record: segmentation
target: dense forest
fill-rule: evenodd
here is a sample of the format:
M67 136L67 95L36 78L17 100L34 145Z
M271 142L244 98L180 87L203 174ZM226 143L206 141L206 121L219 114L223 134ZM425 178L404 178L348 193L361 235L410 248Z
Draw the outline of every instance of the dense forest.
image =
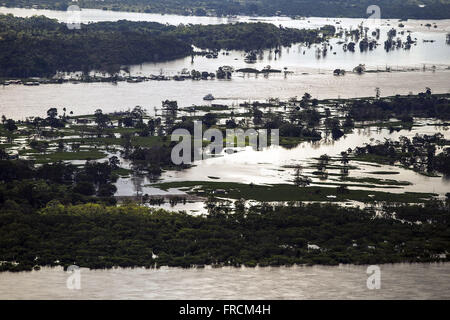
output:
M414 0L380 0L376 1L368 0L248 0L233 0L106 0L102 1L90 0L81 0L75 3L84 8L91 8L106 9L118 11L127 11L180 14L187 15L213 15L217 16L236 15L249 15L272 16L276 15L301 16L336 17L367 17L366 9L370 6L376 4L381 8L381 14L383 18L407 18L430 19L446 19L450 17L449 0L423 0L419 2ZM11 7L32 7L64 10L73 2L66 0L3 0L2 3ZM422 8L419 4L423 4Z
M96 204L65 206L54 200L43 209L26 213L14 201L7 200L0 213L0 260L4 261L0 266L0 271L19 271L37 269L41 266L70 265L74 264L90 268L179 266L188 267L209 265L254 266L305 264L319 264L334 265L341 263L368 264L375 263L443 261L441 255L448 249L450 212L444 203L430 203L425 206L405 206L385 209L381 218L374 211L339 207L330 205L276 206L265 204L246 209L242 202L237 201L233 212L226 208L212 211L209 216L193 216L182 213L172 213L131 205L124 205L119 207Z
M119 72L120 66L146 62L168 60L192 54L192 45L205 49L231 49L250 50L275 47L300 42L317 42L321 40L320 33L334 34L334 28L330 27L319 30L301 30L276 27L272 24L256 23L243 23L213 26L186 25L172 26L149 22L134 22L126 21L93 23L84 25L78 30L69 30L65 24L40 16L28 18L17 18L11 15L0 15L0 77L15 77L50 76L59 71L87 71L95 69L112 73Z
M448 96L432 95L431 91L428 87L426 92L420 93L416 96L402 96L398 95L394 97L383 99L364 99L354 100L346 106L350 117L356 121L383 120L387 120L394 117L406 122L413 122L413 117L430 118L435 118L443 120L450 120L450 106Z

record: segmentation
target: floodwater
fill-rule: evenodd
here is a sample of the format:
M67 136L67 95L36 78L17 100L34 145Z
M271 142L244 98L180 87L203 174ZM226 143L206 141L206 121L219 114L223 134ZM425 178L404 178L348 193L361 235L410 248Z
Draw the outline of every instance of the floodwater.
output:
M325 138L318 142L304 142L291 149L275 146L260 151L256 151L248 147L236 153L228 154L224 151L222 157L211 158L196 162L194 167L181 171L167 171L162 174L161 181L166 182L199 181L248 183L263 184L273 184L292 183L294 169L284 168L287 166L300 165L305 168L316 163L311 160L325 154L332 157L339 156L342 151L369 143L381 142L385 139L397 140L401 135L411 138L417 134L423 134L432 135L436 133L442 133L445 139L450 139L450 131L447 126L428 125L426 119L422 125L414 127L410 130L404 130L391 132L387 129L379 129L372 127L357 129L336 141L330 138ZM412 192L436 193L442 196L446 194L450 188L450 179L443 177L430 177L396 166L372 164L358 162L357 169L349 169L349 177L354 178L368 177L379 179L392 179L411 183L411 185L388 188L381 186L376 188L354 187L363 190L383 191L395 193ZM156 195L163 195L167 193L147 185L151 183L147 178L141 178L140 182L127 179L122 179L117 183L118 195L127 196L136 195L136 190L143 194ZM195 207L178 205L179 210L199 210ZM304 174L309 175L317 169L312 168L303 170ZM386 172L386 171L395 173L394 175L374 174L376 172ZM313 184L321 180L317 177L313 177ZM327 171L330 173L339 173L339 169ZM352 160L351 165L357 165ZM346 184L344 181L337 184ZM332 182L330 179L324 182Z
M161 101L168 100L177 100L180 107L205 104L202 97L211 92L217 99L214 103L235 103L251 100L265 100L272 97L286 99L296 96L301 96L307 91L315 98L342 98L374 96L376 87L380 88L383 96L399 94L417 93L425 91L425 87L430 87L436 93L450 93L450 71L440 72L413 72L391 73L365 74L361 76L349 74L344 77L338 77L319 74L290 77L286 79L274 76L265 79L261 77L245 79L236 77L230 81L215 80L207 81L153 81L138 83L129 83L121 82L116 85L107 83L51 84L32 87L12 85L0 88L0 113L10 118L18 120L31 116L46 116L46 111L52 107L57 107L60 111L64 107L78 115L94 113L96 109L100 108L105 112L111 112L131 109L139 105L148 110L150 114L154 114L154 107L161 108Z
M381 288L373 290L367 289L367 266L346 265L342 266L285 267L249 268L192 269L164 268L157 270L133 269L95 270L81 269L80 290L67 290L66 282L69 275L60 268L44 268L39 271L12 273L0 273L0 299L176 299L194 300L199 299L229 299L248 300L273 299L277 300L290 299L404 299L408 300L421 299L450 299L450 263L439 264L403 264L381 265Z
M378 49L366 52L345 52L338 41L349 41L344 38L330 40L329 53L325 56L317 57L316 51L320 46L308 48L298 45L283 49L279 55L267 50L262 53L255 64L246 64L243 52L235 51L219 54L219 59L195 58L193 63L189 57L166 62L147 63L130 67L130 74L135 76L155 74L176 75L184 68L212 72L222 65L230 65L236 69L246 67L261 69L269 64L273 69L288 70L293 74L271 74L267 77L235 73L232 80L182 81L151 81L139 83L71 83L42 85L34 87L11 85L0 88L0 113L16 119L23 119L28 116L45 116L49 107L66 108L76 114L92 113L100 107L105 112L124 110L140 105L152 115L156 113L164 99L177 100L180 108L206 103L202 100L205 94L212 93L217 99L214 103L237 104L244 101L265 100L272 97L287 99L308 92L315 98L344 98L374 96L375 88L379 87L383 96L398 94L418 93L429 87L436 93L450 93L450 45L446 45L446 34L450 29L450 20L429 21L411 20L404 22L405 27L397 30L411 31L412 38L418 43L409 50L400 49L386 52L382 45L390 28L399 26L397 20L382 20L309 18L305 20L295 20L285 17L251 17L223 18L130 13L83 9L81 15L81 22L114 21L121 19L137 21L152 21L176 25L180 23L209 24L262 21L293 28L317 28L327 24L346 29L355 28L361 23L369 28L369 35L377 28L381 29ZM207 181L214 177L222 181L248 183L285 183L292 179L292 170L281 168L289 165L309 163L311 158L326 154L334 156L347 149L385 138L396 138L400 135L430 134L441 132L449 139L447 127L424 126L398 133L372 128L356 130L337 141L326 139L316 143L306 142L292 149L273 148L257 153L249 149L232 155L198 162L194 168L179 172L165 172L162 177L162 181ZM402 192L407 191L445 193L449 190L449 180L439 177L426 177L408 170L389 166L374 167L370 165L358 164L358 170L351 170L350 177L369 176L382 179L387 176L368 174L374 171L396 171L395 179L411 182L411 186L403 186L396 189L377 188L377 191ZM138 190L155 196L165 192L144 185L149 184L148 179L119 179L117 196L133 196ZM66 12L58 11L9 8L0 8L0 13L11 13L18 16L45 15L63 22L67 19ZM361 75L351 73L337 78L331 72L336 68L350 69L362 62L369 70L384 70L387 65L393 68L393 72L366 73ZM397 35L405 40L407 33ZM194 204L192 210L198 210L198 204ZM424 26L428 23L433 24L431 28Z
M290 74L272 74L267 77L235 73L232 80L182 81L153 81L138 83L72 83L43 85L32 87L13 85L0 87L0 113L15 119L24 119L28 116L44 116L50 107L66 108L76 115L90 113L99 108L106 112L125 110L140 105L152 114L155 107L160 107L163 100L177 100L181 107L204 104L203 97L210 92L217 98L216 103L235 103L251 100L263 100L273 97L286 99L309 92L315 98L345 98L374 96L375 88L380 87L382 96L423 92L428 86L436 93L450 93L450 45L446 45L446 34L450 29L450 20L428 21L408 20L402 30L406 33L397 35L405 41L408 30L412 32L411 37L418 43L409 50L400 49L387 52L382 48L388 30L398 25L398 21L382 20L378 22L361 19L343 19L309 18L305 20L294 20L284 17L238 17L234 19L207 17L187 17L171 15L128 13L86 9L82 11L81 22L128 20L141 21L153 21L172 24L189 23L216 24L220 23L261 21L294 28L316 28L328 24L334 24L337 28L354 29L362 22L369 28L369 35L378 27L381 31L378 49L366 52L345 52L339 42L351 39L330 39L327 56L316 57L319 46L306 47L298 45L282 49L281 55L267 50L262 53L255 64L249 64L244 61L245 52L233 51L225 55L221 53L217 59L196 56L193 63L189 57L166 62L130 66L130 75L135 76L155 74L175 75L185 69L213 72L221 66L228 65L237 69L247 67L261 69L269 65L274 69L287 70ZM29 16L39 13L65 22L66 13L62 11L4 8L0 8L0 13L11 13L18 16ZM350 71L359 64L365 64L368 70L384 70L389 66L393 72L366 73L361 75L350 73L340 77L333 76L333 69L340 68ZM437 28L424 26L428 23L436 23Z

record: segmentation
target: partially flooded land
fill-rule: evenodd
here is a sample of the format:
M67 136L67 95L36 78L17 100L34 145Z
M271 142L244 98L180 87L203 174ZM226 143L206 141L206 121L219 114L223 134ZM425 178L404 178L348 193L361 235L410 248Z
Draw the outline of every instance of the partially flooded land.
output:
M394 19L384 19L377 23L367 19L331 18L311 18L300 20L287 17L245 17L223 18L129 13L83 9L81 16L83 23L126 19L142 25L142 21L161 23L160 27L167 23L173 28L181 23L212 25L259 22L285 28L317 30L331 24L336 30L336 35L323 42L310 44L302 42L276 48L257 49L256 60L246 60L249 52L243 50L223 49L216 52L214 44L207 42L204 49L194 48L196 52L212 53L183 57L168 61L155 61L153 54L141 64L126 64L113 78L103 70L92 70L88 73L78 70L72 73L60 72L53 77L38 74L22 79L23 75L2 78L0 82L11 80L41 84L28 86L12 83L0 87L1 98L0 105L4 114L17 120L22 120L31 115L44 117L46 110L52 107L65 107L77 114L94 113L99 106L105 112L123 111L141 105L150 113L165 100L177 100L181 108L202 104L204 95L211 93L218 103L227 104L278 98L285 100L309 92L314 98L325 99L364 97L373 96L376 87L380 88L382 97L400 94L419 93L429 86L436 93L448 93L449 66L448 61L450 46L446 44L446 37L449 30L449 20L413 20L403 21L404 28L397 27L401 23ZM0 8L0 12L9 13L23 17L41 14L56 19L63 24L68 19L64 11ZM234 69L231 79L219 79L216 75L219 68L225 66ZM201 73L208 73L207 80L193 80L175 81L192 75L193 70ZM236 71L248 69L264 70L268 67L283 72L256 74ZM385 42L389 39L388 32L392 29L396 30L394 40L401 39L394 45L385 50ZM359 47L366 34L371 43L376 40L377 46ZM365 71L360 74L352 71L360 64L365 65ZM347 71L344 75L334 75L336 69ZM354 51L349 49L349 43L355 43ZM113 65L112 70L116 71L119 66ZM408 35L413 43L408 45ZM160 79L173 79L168 82ZM212 81L211 74L216 77Z
M149 267L209 265L256 266L270 265L409 262L447 261L446 247L448 204L448 179L450 161L448 127L449 112L448 95L433 95L430 90L417 95L363 99L317 100L306 94L297 100L244 103L237 106L213 105L179 109L176 101L164 101L156 116L148 116L140 106L126 112L104 113L99 108L94 115L71 116L69 110L48 109L46 118L34 117L21 122L3 117L2 132L2 193L5 218L22 213L23 217L15 221L33 238L39 262L23 256L21 262L3 262L2 270L27 270L43 266L75 263L91 268L143 266ZM178 143L170 135L181 127L194 136L195 121L201 121L204 130L213 128L222 131L232 128L279 130L280 146L272 145L257 151L246 143L240 146L224 145L225 149L206 160L177 165L172 162L171 151ZM80 248L67 255L65 246L56 251L51 249L53 241L59 241L59 224L49 229L50 238L38 240L47 219L68 217L74 236L85 219L113 219L117 223L101 227L103 236L95 250L78 251L95 237L97 227L88 230ZM115 241L122 237L113 230L117 224L130 227L128 219L135 219L148 233L132 236L138 243L131 253L121 254L115 253L99 256L103 241ZM346 239L331 241L323 232L325 224L333 225L340 234L347 234ZM190 239L217 237L216 228L221 228L221 241L204 240L204 245L192 246ZM200 137L200 147L214 143L205 137ZM248 237L234 239L236 232L250 232ZM4 242L19 233L5 232ZM313 251L307 249L312 242L320 249ZM400 227L403 237L392 238ZM180 213L175 214L163 210L171 207ZM113 250L119 250L123 245L116 241ZM178 220L178 228L165 228ZM260 236L253 238L253 228L259 230ZM34 228L36 219L43 222ZM262 248L272 253L263 255ZM161 238L163 232L170 241ZM184 252L183 258L176 252Z
M349 274L368 264L385 265L388 278L408 264L414 278L426 268L437 274L447 273L449 259L450 215L450 110L448 44L449 20L383 20L376 26L360 19L264 17L182 17L193 25L179 25L180 16L88 10L83 37L66 29L61 11L35 10L56 19L0 16L0 44L12 52L1 51L5 59L15 50L39 53L35 55L18 54L8 63L1 59L0 122L0 272L0 281L10 288L17 271L20 277L31 274L56 281L58 268L79 265L94 282L112 273L124 281L140 273L153 279L178 279L183 273L198 284L198 297L236 298L236 292L211 290L211 284L196 280L221 276L252 279L267 277L283 282L312 272L325 282L333 269L353 289L358 285L349 280ZM114 297L185 298L174 283L159 287L156 280L155 288L165 294L145 294L139 285L114 287L110 293L89 289L89 294ZM297 295L287 288L260 298L337 298L329 293ZM85 47L79 52L49 51L48 42L63 46L86 41L99 46ZM23 17L31 16L29 9L0 8L0 12L10 12ZM246 130L247 135L238 145L239 137L228 137L227 130ZM426 297L447 297L442 285ZM279 140L261 141L263 134L278 134ZM357 290L358 294L346 293L348 297L374 298ZM142 36L151 50L139 50ZM177 156L195 161L174 162L174 149ZM113 44L115 49L103 54L101 49ZM395 292L394 297L406 296L398 286ZM55 298L71 298L63 293L55 291ZM402 284L409 277L390 277ZM217 149L217 133L225 138ZM187 142L188 148L179 153L181 142ZM44 26L38 33L29 24ZM125 15L132 21L116 21ZM430 290L424 283L418 290Z

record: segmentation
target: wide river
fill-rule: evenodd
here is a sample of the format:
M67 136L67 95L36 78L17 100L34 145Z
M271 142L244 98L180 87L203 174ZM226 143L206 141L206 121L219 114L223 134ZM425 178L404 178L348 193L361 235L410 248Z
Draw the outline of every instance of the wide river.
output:
M349 265L332 267L322 266L304 267L300 266L292 267L245 268L197 269L162 268L158 270L132 269L97 270L81 269L80 290L69 290L65 284L69 275L60 268L45 268L39 271L12 273L0 273L0 299L189 299L358 299L450 299L450 262L440 264L405 264L381 265L381 289L371 291L367 287L367 266L359 266Z

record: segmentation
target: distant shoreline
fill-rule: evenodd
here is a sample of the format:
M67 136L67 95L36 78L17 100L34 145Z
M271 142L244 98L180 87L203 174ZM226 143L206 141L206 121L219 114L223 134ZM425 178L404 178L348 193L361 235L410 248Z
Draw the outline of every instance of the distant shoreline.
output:
M265 13L260 15L252 14L240 13L236 15L223 15L211 13L203 15L197 15L193 12L188 13L175 11L174 12L158 11L150 11L146 12L146 10L129 8L129 10L115 10L109 7L104 9L99 5L94 5L92 6L82 6L81 9L85 9L103 11L124 13L147 14L174 15L172 16L193 17L216 18L238 18L242 17L267 18L279 17L284 18L290 18L293 20L299 20L300 15L296 14L289 15L285 14L275 14ZM363 15L365 14L357 15L321 15L323 11L318 11L317 14L301 16L302 19L315 18L334 18L338 19L342 18L357 19L367 19L369 15ZM10 6L4 2L0 8L38 10L47 10L64 12L67 11L61 8L46 7L38 4L29 6ZM413 16L409 17L401 16L388 16L381 19L392 20L400 20L404 21L411 20L445 20L450 19L450 16L446 17L417 17Z

